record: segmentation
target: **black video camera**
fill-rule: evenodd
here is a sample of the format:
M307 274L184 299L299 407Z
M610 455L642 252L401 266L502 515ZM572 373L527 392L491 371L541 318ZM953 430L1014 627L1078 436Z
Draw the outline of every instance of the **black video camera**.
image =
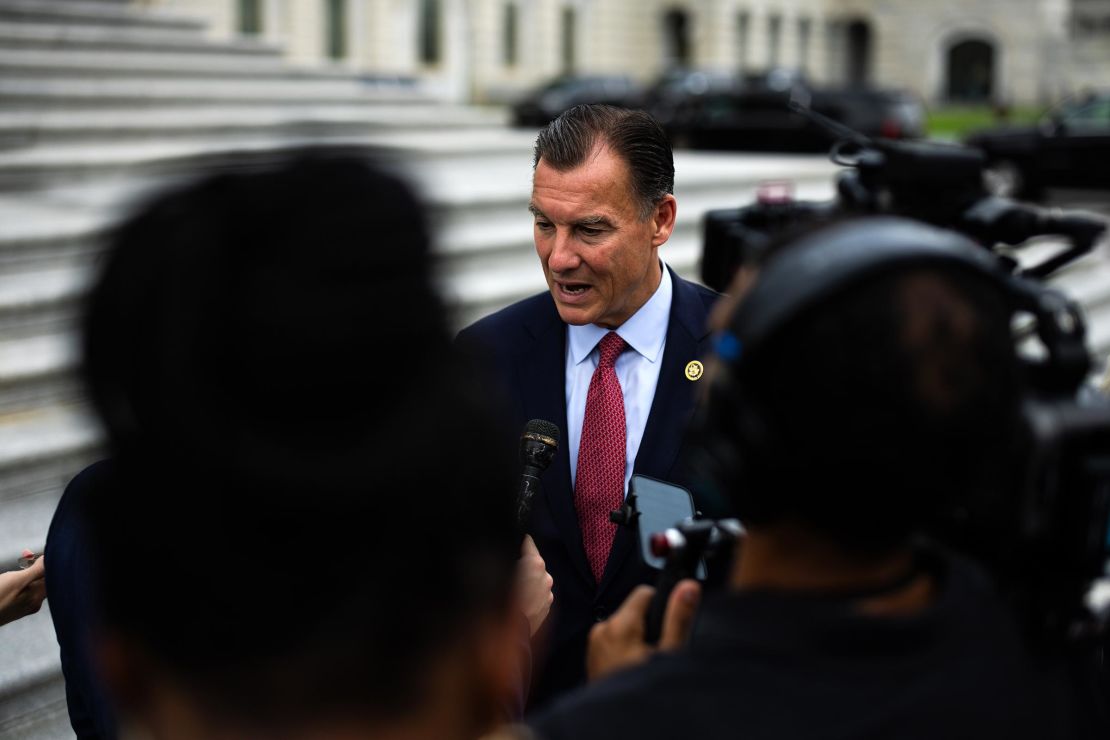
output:
M994 254L1014 284L1017 319L1026 324L1014 339L1019 346L1038 341L1046 359L1027 362L1030 389L1025 403L1030 452L1018 494L1003 501L970 501L937 536L987 563L1037 632L1075 641L1093 638L1101 645L1110 628L1110 462L1110 402L1084 385L1091 368L1085 328L1079 306L1039 281L1091 250L1108 226L1102 219L1088 214L1051 211L988 195L984 186L984 158L981 152L961 146L927 142L874 141L793 102L790 107L834 133L838 139L830 154L833 162L847 167L837 177L835 199L822 202L793 202L780 189L764 190L758 202L743 207L708 212L705 220L701 278L708 286L725 291L738 268L759 263L766 248L806 226L844 215L899 215L963 234ZM1023 269L1005 248L1020 246L1037 236L1062 236L1067 246L1035 265Z
M718 291L725 291L740 266L757 264L766 248L791 230L808 223L843 215L885 214L902 216L963 233L988 249L1020 245L1038 236L1062 236L1070 243L1064 250L1027 269L1018 269L1017 261L1007 258L1009 269L1023 276L1043 278L1091 250L1106 228L1104 220L1081 212L1060 213L989 195L984 186L985 155L979 150L953 144L870 139L792 101L791 108L831 131L838 138L829 155L833 162L846 168L836 176L836 197L829 201L792 201L781 187L762 191L756 203L738 208L708 211L703 225L702 282Z

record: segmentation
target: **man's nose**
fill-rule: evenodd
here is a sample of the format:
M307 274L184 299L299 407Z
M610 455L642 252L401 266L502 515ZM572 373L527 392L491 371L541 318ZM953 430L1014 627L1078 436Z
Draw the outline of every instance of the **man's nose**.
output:
M560 273L571 271L579 265L580 261L573 239L573 235L568 231L558 230L553 239L552 250L548 260L548 268L551 272Z

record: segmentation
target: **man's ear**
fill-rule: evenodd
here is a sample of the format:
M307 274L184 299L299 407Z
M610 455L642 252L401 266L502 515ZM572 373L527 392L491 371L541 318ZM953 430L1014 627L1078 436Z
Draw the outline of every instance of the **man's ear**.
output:
M677 211L677 202L672 194L666 194L656 205L651 216L653 228L652 239L652 246L656 247L660 246L668 240L675 226Z

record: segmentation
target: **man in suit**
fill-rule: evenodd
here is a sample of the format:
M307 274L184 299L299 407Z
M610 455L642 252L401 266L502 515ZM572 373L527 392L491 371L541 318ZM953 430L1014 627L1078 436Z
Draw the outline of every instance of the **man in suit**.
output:
M554 581L554 603L546 653L531 698L532 708L583 681L586 636L591 626L609 616L636 585L650 581L651 574L635 553L632 533L609 522L607 512L620 506L633 473L681 483L679 450L682 432L692 409L702 359L708 352L707 313L717 294L682 279L661 262L658 251L675 229L674 169L671 148L660 126L648 114L605 106L578 106L564 113L540 133L535 146L533 190L529 208L534 217L534 239L549 291L523 300L462 330L457 341L483 365L493 386L505 394L519 424L538 417L555 423L564 433L556 458L544 474L542 499L533 508L530 531Z

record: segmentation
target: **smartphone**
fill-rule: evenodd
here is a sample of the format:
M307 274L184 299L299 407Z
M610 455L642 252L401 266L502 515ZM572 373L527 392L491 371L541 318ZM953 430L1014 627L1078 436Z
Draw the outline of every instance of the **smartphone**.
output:
M635 520L641 555L646 564L661 571L665 565L665 559L653 555L651 547L651 538L653 534L664 531L687 519L693 518L696 513L691 493L683 487L641 475L633 475L630 482L630 494L635 496L633 501L637 515ZM703 561L698 565L697 574L698 579L704 579L706 574L705 565Z

